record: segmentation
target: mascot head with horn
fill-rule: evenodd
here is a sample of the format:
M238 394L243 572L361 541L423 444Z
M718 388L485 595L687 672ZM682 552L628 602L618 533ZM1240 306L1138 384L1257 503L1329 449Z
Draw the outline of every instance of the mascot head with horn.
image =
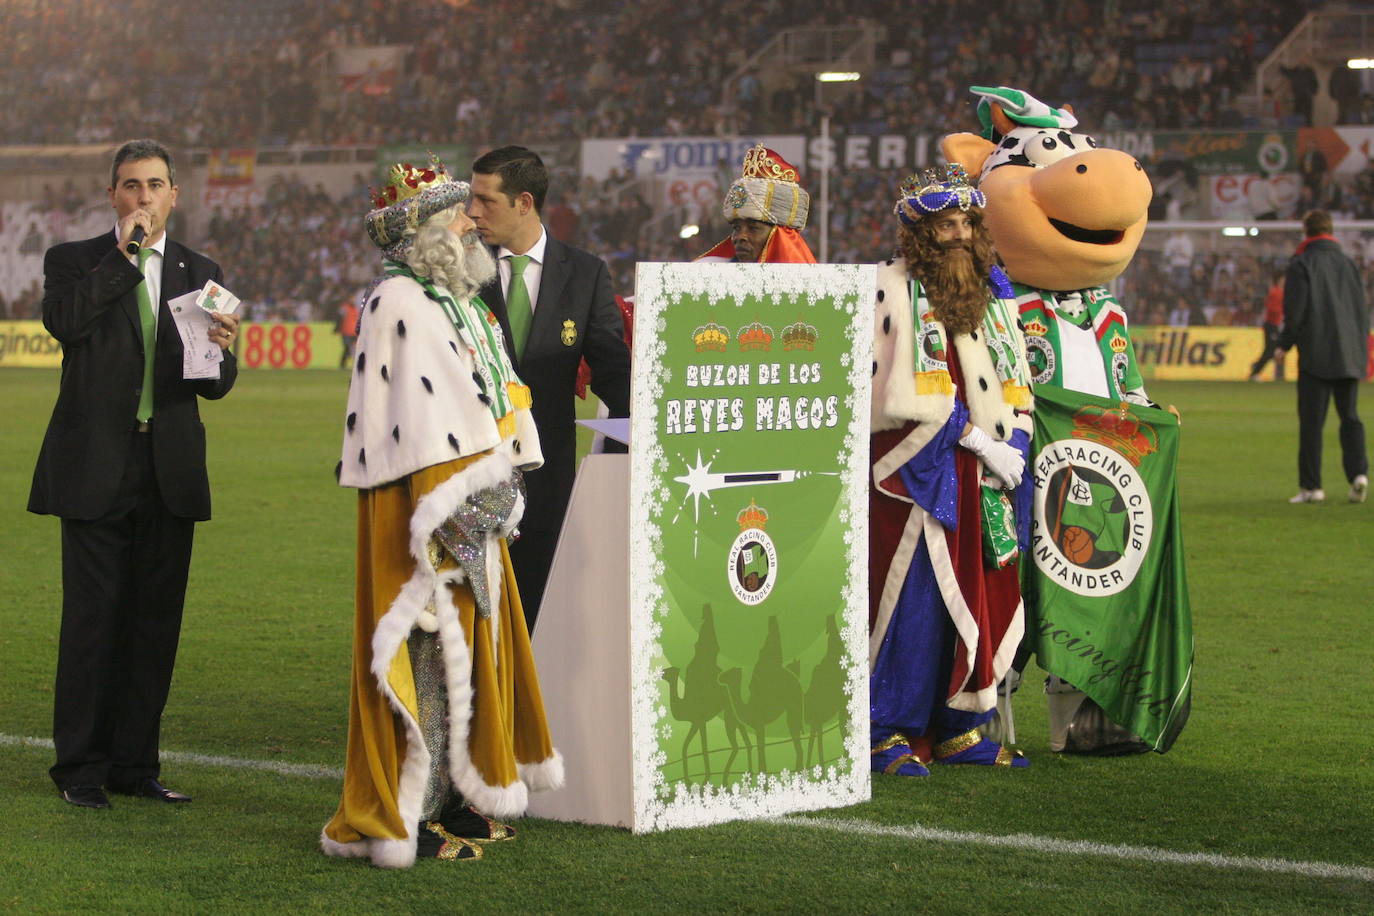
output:
M959 133L945 137L940 146L948 161L962 164L988 198L985 214L986 224L1013 282L1045 290L1074 290L1106 285L1123 271L1133 257L1145 229L1152 188L1139 161L1122 151L1100 148L1091 136L1073 130L1078 124L1071 107L1053 108L1018 89L974 87L970 90L980 97L977 112L983 128L981 134Z

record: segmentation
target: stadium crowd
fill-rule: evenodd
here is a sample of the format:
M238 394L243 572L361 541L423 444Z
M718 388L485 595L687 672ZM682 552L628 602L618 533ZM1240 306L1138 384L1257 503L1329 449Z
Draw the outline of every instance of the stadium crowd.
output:
M293 142L375 144L406 136L418 141L488 145L515 136L532 143L566 138L749 133L813 123L810 75L763 93L768 59L754 61L732 85L726 83L780 27L882 23L876 58L884 63L857 104L835 113L837 130L903 133L962 121L967 111L965 88L972 84L1035 85L1047 99L1072 99L1105 128L1303 126L1311 111L1309 66L1296 61L1268 115L1243 112L1239 102L1258 62L1314 3L1277 0L1111 0L989 0L972 16L962 3L932 0L918 10L896 0L817 0L798 12L777 0L746 4L685 4L664 0L609 7L582 0L508 0L498 6L450 0L419 0L402 6L350 0L242 0L215 6L135 0L116 6L65 0L22 0L0 6L0 28L15 46L0 66L0 130L10 143L110 142L114 133L156 135L180 146L285 145ZM402 72L340 92L336 50L407 45L410 57ZM1365 110L1357 86L1349 111ZM532 48L558 48L558 54L528 54Z
M498 6L458 0L418 0L406 6L349 0L237 0L216 6L159 4L137 0L115 7L68 0L20 0L0 6L0 26L15 48L0 64L0 124L9 144L98 144L142 133L186 147L462 142L474 149L514 139L537 146L590 137L802 132L816 117L812 77L779 82L767 59L749 60L780 27L879 23L878 68L855 97L830 111L835 132L901 134L974 128L968 85L1032 84L1044 99L1073 101L1090 133L1129 128L1300 126L1311 116L1306 65L1295 61L1266 113L1241 104L1258 62L1314 3L1277 0L1110 0L991 0L974 15L949 0L931 0L914 13L896 0L817 0L800 13L779 1L704 5L655 0L616 7L579 0L508 0ZM331 318L371 269L353 214L367 179L360 175L347 196L282 178L268 185L262 205L212 214L203 247L232 271L242 297L259 316ZM637 188L615 175L553 188L547 220L557 235L606 257L620 292L630 294L635 261L693 258L718 240L724 225L708 221L695 237L641 233L653 210ZM829 227L831 261L877 260L891 249L890 205L903 169L833 170ZM1263 295L1267 256L1225 270L1203 257L1144 300L1167 318L1185 300L1207 301L1206 319L1254 321L1254 305ZM0 230L27 233L15 246L47 247L66 223L53 217L100 201L69 186L50 190ZM1374 218L1374 169L1343 185L1310 162L1298 208L1319 202L1341 215ZM345 49L405 45L406 66L363 79L347 92L335 65ZM37 315L37 288L0 288L0 315ZM1344 99L1341 112L1354 120L1374 110L1374 97ZM1125 284L1166 256L1146 245ZM40 229L29 240L23 216ZM807 239L818 248L816 218Z

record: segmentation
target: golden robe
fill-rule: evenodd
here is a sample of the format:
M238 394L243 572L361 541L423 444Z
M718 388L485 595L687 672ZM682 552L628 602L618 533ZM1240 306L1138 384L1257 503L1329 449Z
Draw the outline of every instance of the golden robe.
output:
M420 805L431 760L419 732L417 700L405 639L431 599L444 656L449 691L450 775L467 802L490 816L508 818L522 814L529 789L551 788L562 783L562 760L552 748L525 622L504 539L495 538L502 572L499 598L488 620L476 614L472 592L450 556L427 575L428 557L413 555L417 519L448 516L424 511L427 497L446 503L474 488L460 485L465 475L478 475L494 456L489 454L428 467L392 484L359 492L356 603L348 737L343 793L337 812L324 829L322 843L327 854L371 857L375 864L402 868L413 862Z
M485 562L465 557L466 570L436 544L435 531L474 495L510 484L516 469L537 467L543 460L530 412L529 392L510 369L495 321L479 300L458 300L389 264L388 277L375 286L361 328L345 423L340 484L359 488L356 593L348 736L343 791L338 809L321 834L322 851L334 856L369 857L376 866L407 867L416 857L417 833L431 773L441 767L464 802L493 818L513 818L525 812L529 790L561 786L564 766L550 739L525 622L504 539L524 512L521 498L496 528L479 534ZM425 742L408 640L417 627L437 636L447 708L446 759L436 764ZM475 576L490 598L491 617L478 615L469 578Z

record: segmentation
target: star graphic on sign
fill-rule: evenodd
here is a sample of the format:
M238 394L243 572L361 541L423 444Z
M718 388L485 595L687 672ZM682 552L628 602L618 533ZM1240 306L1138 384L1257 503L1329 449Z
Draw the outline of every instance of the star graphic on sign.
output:
M759 470L736 472L716 472L711 469L720 452L714 453L709 461L704 461L698 448L694 465L684 460L685 474L674 478L674 482L685 484L687 489L678 512L671 523L676 524L688 499L693 500L694 516L694 552L696 547L700 516L700 502L703 497L713 503L713 492L719 489L789 483L811 476L839 476L839 472L823 471L817 472L791 469L779 470Z
M700 499L704 496L710 499L713 481L710 469L715 457L711 461L703 462L701 452L697 449L695 465L686 465L687 474L673 478L675 482L686 484L688 489L683 501L684 506L688 498L693 499L695 519L699 522L700 508ZM674 518L675 523L680 516L681 511Z

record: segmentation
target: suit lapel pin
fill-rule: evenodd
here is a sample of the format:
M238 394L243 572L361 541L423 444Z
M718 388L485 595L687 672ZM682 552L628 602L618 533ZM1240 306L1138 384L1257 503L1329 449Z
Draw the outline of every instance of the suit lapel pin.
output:
M186 266L184 262L178 262L178 267L184 269Z
M571 347L576 342L577 336L577 329L574 321L569 319L564 321L562 330L560 335L560 339L564 346Z

